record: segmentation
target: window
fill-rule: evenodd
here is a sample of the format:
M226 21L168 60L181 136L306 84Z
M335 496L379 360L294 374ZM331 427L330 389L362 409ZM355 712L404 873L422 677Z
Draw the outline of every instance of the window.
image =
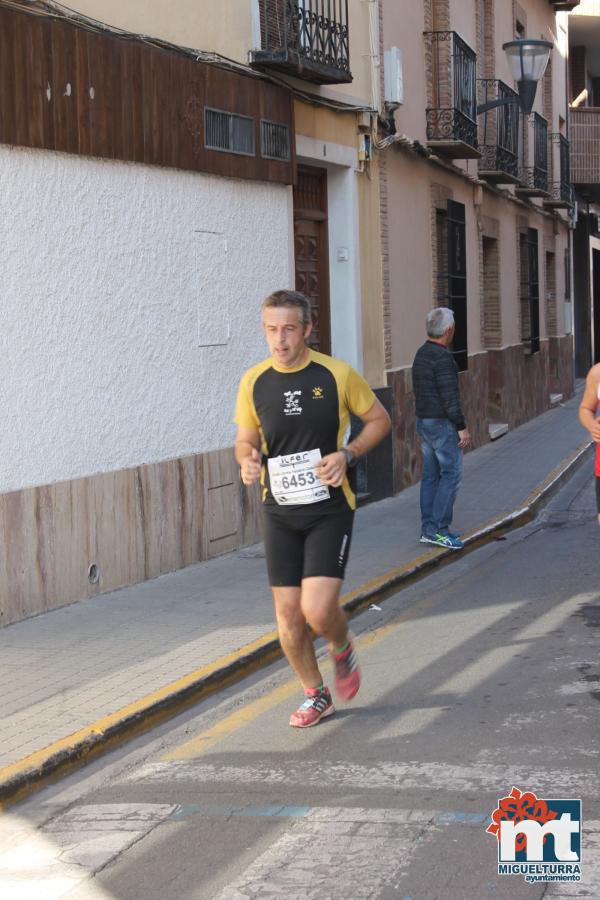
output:
M436 263L436 305L446 306L453 310L455 319L455 334L451 350L460 371L466 371L468 366L467 321L467 291L465 205L448 199L446 210L436 209L435 255Z
M569 302L571 298L571 260L569 248L564 249L564 299Z
M483 318L482 324L483 336L483 343L485 348L496 348L502 346L502 327L500 281L498 239L484 236L482 240L483 286L482 306Z
M536 229L528 228L521 232L519 239L520 261L520 301L521 323L521 337L526 351L531 354L538 352L540 348L539 331L539 287L538 264L538 233Z
M556 257L554 252L548 251L545 254L545 285L546 307L546 332L548 336L554 336L558 335L557 322L556 272Z
M266 120L261 120L261 153L262 157L276 160L289 161L290 157L290 150L289 127L286 125L274 123Z
M251 156L255 156L255 123L252 117L244 116L225 111L205 107L204 114L205 138L204 144L206 149Z

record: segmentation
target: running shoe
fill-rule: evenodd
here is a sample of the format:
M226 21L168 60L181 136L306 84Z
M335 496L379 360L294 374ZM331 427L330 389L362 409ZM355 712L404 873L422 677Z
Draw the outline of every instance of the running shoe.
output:
M432 544L437 545L438 542L435 536L425 535L427 534L422 534L419 541L424 544Z
M305 694L306 698L299 708L291 715L289 722L289 726L300 728L310 727L316 725L321 719L332 715L335 711L329 689L325 687L321 690L317 689L306 689Z
M353 645L352 641L349 637L349 643L347 648L340 654L331 654L335 667L335 691L343 700L350 700L356 695L360 687L361 679L360 671L356 654Z
M457 535L436 533L434 543L438 546L453 550L461 550L464 548L464 544L461 539L456 536Z

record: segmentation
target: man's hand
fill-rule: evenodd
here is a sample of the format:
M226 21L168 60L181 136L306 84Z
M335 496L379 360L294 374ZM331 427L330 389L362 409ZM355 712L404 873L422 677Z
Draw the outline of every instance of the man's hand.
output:
M254 484L260 479L261 467L260 455L257 449L253 447L250 454L244 457L240 463L240 469L241 479L245 486L249 486Z
M460 449L465 449L471 445L471 437L468 429L458 430L458 445Z
M343 482L347 467L346 456L342 453L338 451L323 457L315 466L315 473L324 484L333 487L340 487Z

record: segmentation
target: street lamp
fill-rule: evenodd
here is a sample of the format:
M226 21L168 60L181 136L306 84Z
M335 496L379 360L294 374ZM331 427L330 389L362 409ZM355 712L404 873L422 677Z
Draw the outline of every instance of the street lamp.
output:
M503 44L514 79L518 82L519 106L525 115L531 113L536 94L537 84L545 72L553 45L550 41L539 39L517 39ZM478 115L498 107L516 102L513 98L506 97L482 105L476 108Z
M532 111L538 81L542 78L548 64L553 44L548 41L540 39L518 39L503 44L513 76L518 85L519 101L522 112L527 115Z

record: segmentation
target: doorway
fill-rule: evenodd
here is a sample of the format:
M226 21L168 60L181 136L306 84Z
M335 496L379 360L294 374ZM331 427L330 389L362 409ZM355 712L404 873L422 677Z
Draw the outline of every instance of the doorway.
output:
M296 289L307 296L311 304L313 323L313 329L309 343L313 349L329 354L331 350L331 334L329 280L327 169L299 165L297 183L293 191L294 207L295 285Z

